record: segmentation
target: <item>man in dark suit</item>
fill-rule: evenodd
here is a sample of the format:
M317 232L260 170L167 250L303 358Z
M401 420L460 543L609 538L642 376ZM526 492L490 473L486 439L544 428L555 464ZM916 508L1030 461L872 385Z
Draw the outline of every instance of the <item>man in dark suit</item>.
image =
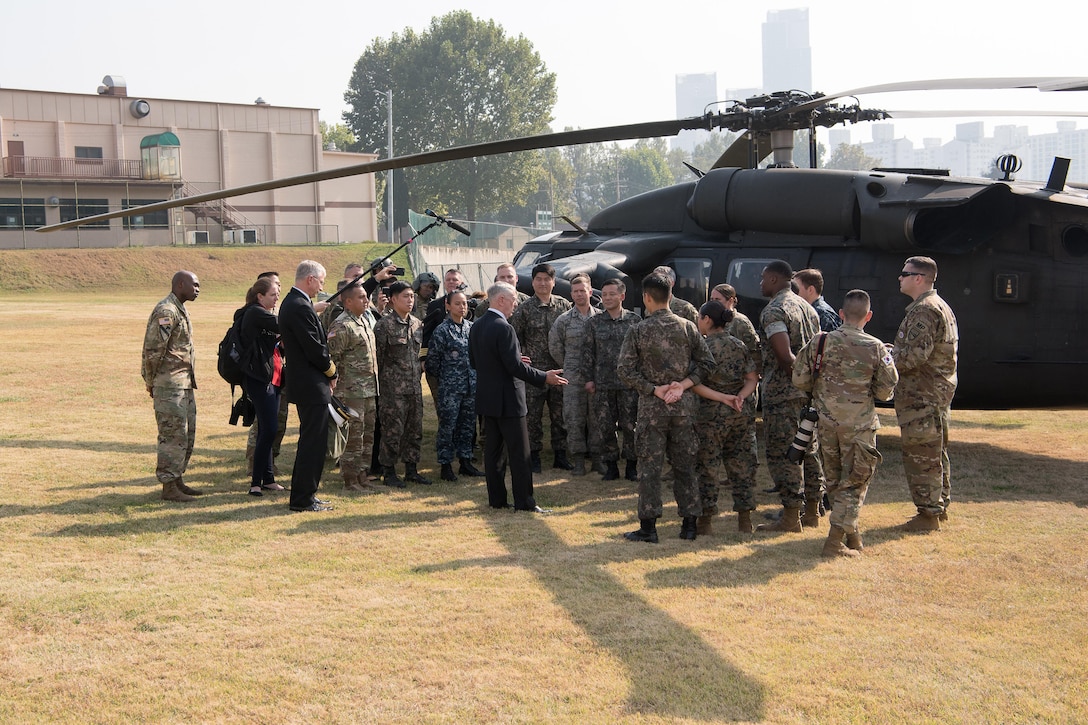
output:
M487 312L473 324L469 334L470 364L477 370L476 412L484 418L486 435L484 459L489 505L494 508L508 508L504 466L502 456L505 445L511 472L514 509L544 513L533 497L532 476L526 419L525 382L541 388L545 385L564 385L568 382L561 376L562 370L542 371L532 367L523 359L517 337L507 320L517 306L517 291L506 283L497 283L488 289L489 308Z
M328 407L336 379L336 369L329 355L326 334L310 300L322 290L326 274L324 266L306 259L297 266L294 285L280 305L279 324L287 365L286 388L288 400L296 405L300 422L299 439L293 471L289 506L291 511L326 511L332 507L315 497L324 467L329 419Z

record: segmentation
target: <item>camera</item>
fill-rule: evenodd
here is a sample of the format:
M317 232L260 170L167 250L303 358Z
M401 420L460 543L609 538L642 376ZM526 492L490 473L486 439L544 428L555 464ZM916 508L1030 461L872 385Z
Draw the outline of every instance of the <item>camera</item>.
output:
M795 436L786 453L786 457L791 463L798 464L802 463L804 456L810 447L813 435L819 419L819 413L814 407L808 406L803 410Z

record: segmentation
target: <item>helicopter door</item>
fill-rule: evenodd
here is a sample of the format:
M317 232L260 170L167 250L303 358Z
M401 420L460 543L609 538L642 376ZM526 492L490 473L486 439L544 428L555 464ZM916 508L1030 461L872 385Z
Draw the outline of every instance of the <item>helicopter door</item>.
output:
M725 281L734 287L737 293L738 300L737 309L755 322L758 328L759 314L769 301L763 297L760 287L763 269L771 262L781 257L735 258L729 264Z
M681 298L698 308L707 301L709 294L712 265L711 259L690 258L670 259L663 263L672 268L676 274L676 282L673 289L674 296Z

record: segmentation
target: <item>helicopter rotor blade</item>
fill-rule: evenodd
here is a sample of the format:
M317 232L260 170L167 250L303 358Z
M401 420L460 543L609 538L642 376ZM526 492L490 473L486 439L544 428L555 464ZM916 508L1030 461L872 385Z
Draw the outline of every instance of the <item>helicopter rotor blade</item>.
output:
M886 111L890 117L899 119L914 118L952 118L981 116L986 117L1053 117L1057 118L1066 117L1088 117L1088 111L1038 111L1016 110L905 110L893 111Z
M286 187L337 179L356 175L499 154L566 146L615 141L674 136L683 130L712 129L708 117L691 118L576 130L467 145L434 151L424 152L261 182L89 216L38 228L38 232L49 232L120 217L137 215Z

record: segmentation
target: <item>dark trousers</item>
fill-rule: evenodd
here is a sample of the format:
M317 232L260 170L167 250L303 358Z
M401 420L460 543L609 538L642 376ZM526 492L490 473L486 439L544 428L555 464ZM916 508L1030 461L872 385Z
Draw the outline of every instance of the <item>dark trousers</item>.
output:
M246 374L243 379L243 389L253 404L256 413L257 433L254 451L253 468L251 486L274 483L273 464L273 446L277 434L279 406L279 391L270 383L261 381Z
M484 453L485 475L490 507L501 508L508 506L505 478L506 465L504 461L504 448L509 462L514 509L532 509L536 504L533 494L532 474L530 460L528 431L525 417L503 417L485 416L485 449Z
M328 407L326 403L307 403L296 403L300 424L298 445L292 475L290 502L291 507L302 508L310 506L318 489L325 462L329 423Z

